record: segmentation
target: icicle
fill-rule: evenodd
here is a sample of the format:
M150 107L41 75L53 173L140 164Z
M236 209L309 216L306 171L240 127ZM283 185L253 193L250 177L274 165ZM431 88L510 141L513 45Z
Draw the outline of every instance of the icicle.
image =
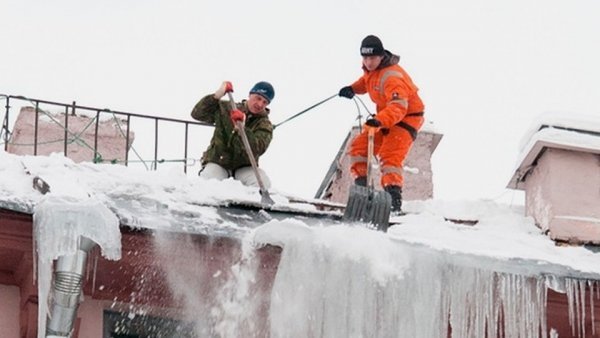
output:
M449 337L449 328L453 337L477 338L481 337L556 338L558 334L556 330L547 326L548 289L561 290L566 293L569 304L569 322L573 335L585 336L586 286L591 288L589 306L593 307L593 286L587 282L546 275L508 273L504 262L483 261L478 257L447 254L397 241L392 242L389 237L373 231L356 229L355 237L361 238L360 244L345 242L349 229L337 227L291 229L273 223L286 231L293 230L283 238L278 237L277 245L283 247L274 283L270 294L268 331L260 334L276 337L327 337L331 336L366 337ZM253 246L246 237L243 242L241 259L227 272L210 272L210 278L227 277L218 289L218 297L209 300L204 294L195 298L197 302L209 304L207 312L195 311L203 329L203 335L236 336L241 332L255 334L253 320L260 317L252 288L256 282L256 259ZM169 271L174 293L186 293L187 309L197 309L198 304L193 304L194 285L183 291L181 271ZM163 250L171 254L168 244ZM383 252L390 257L381 257Z
M590 306L592 329L592 335L595 336L595 318L594 297L594 290L596 286L596 281L588 281L588 286L590 290Z
M585 327L586 307L586 300L585 302L586 296L585 294L586 290L586 281L584 280L579 280L578 282L580 286L580 291L581 307L580 311L581 315L580 320L580 327L581 329L582 337L586 337Z
M574 298L575 296L574 287L576 287L573 283L571 279L567 278L565 282L567 299L568 305L568 312L569 324L571 329L571 333L574 337L576 335L575 326L575 310L574 305L575 301Z
M594 325L593 289L593 285L590 281L567 278L566 281L568 306L569 312L569 323L571 327L571 335L579 337L586 337L586 314L588 306L586 304L586 284L590 289L590 303L589 307L592 315L592 335L595 332Z
M96 254L94 254L93 260L93 264L92 283L92 295L94 295L96 287L97 266L98 264L98 255ZM90 260L89 260L87 261L92 261Z

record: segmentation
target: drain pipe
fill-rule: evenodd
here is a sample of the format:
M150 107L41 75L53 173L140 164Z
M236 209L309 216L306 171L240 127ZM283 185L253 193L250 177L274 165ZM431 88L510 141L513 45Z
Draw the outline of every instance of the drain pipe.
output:
M78 242L78 250L73 254L61 256L57 259L56 264L52 288L50 292L52 300L46 326L46 337L52 336L68 337L72 332L82 294L82 282L85 270L88 255L90 250L97 244L85 236L80 236Z

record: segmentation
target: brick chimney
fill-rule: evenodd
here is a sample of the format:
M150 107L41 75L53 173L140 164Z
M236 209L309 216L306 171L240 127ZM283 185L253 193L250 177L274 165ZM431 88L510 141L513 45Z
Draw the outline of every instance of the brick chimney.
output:
M435 131L432 125L429 123L423 126L419 133L408 154L404 164L404 177L403 200L423 200L433 198L433 189L431 161L432 156L443 135ZM340 203L346 203L348 196L348 190L353 182L350 171L350 160L347 154L352 140L359 132L358 127L354 127L349 132L315 196L315 198L325 199ZM379 182L380 173L377 169L375 172L375 180L378 189L381 189Z

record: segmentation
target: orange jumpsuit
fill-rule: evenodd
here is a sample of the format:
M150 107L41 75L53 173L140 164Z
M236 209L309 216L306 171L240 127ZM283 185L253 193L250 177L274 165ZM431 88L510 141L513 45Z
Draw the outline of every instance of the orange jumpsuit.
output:
M404 69L398 65L399 57L388 52L376 70L369 72L363 67L364 75L350 86L356 94L368 93L371 99L376 105L376 119L382 123L382 127L375 133L374 146L374 152L379 158L382 175L381 183L384 187L392 185L403 186L402 168L405 158L412 145L417 133L424 121L424 105L418 95L418 89ZM362 132L353 141L349 152L351 157L351 171L354 177L367 176L367 133L365 127Z

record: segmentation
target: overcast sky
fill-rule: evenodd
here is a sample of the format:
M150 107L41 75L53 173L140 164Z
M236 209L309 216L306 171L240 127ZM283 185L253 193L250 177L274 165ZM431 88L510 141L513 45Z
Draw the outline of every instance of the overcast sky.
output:
M255 82L264 80L272 82L277 93L271 107L274 124L332 95L361 75L360 41L367 34L379 35L387 49L401 56L401 64L417 83L426 106L426 116L444 136L433 158L435 197L444 199L509 198L515 194L505 188L516 164L521 139L538 114L549 111L600 114L600 74L600 1L519 0L484 2L474 0L440 1L359 1L347 0L261 1L23 1L3 0L0 24L0 93L52 100L160 116L188 119L192 107L203 95L213 92L223 79L233 81L236 99L241 100ZM271 148L261 159L261 165L270 175L274 189L309 197L314 194L357 115L356 106L349 100L337 98L277 128ZM199 159L213 130L202 129L204 139L190 149L191 156ZM133 146L143 145L140 137Z

